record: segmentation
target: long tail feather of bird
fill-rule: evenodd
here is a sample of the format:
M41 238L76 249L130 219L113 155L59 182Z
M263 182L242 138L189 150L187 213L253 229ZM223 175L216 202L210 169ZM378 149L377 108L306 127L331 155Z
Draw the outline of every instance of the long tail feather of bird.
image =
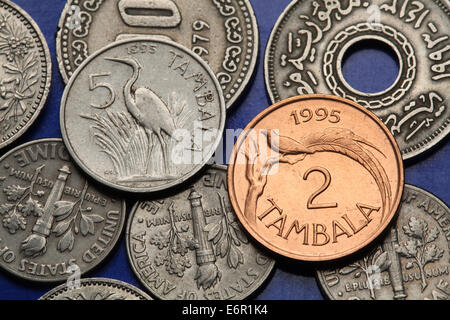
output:
M373 177L380 191L383 207L381 219L381 223L383 222L390 208L391 192L389 181L387 175L379 161L373 155L368 149L361 146L363 138L356 135L350 130L338 128L328 128L322 133L314 134L307 136L303 143L309 152L322 152L326 151L339 153L347 156L361 164Z

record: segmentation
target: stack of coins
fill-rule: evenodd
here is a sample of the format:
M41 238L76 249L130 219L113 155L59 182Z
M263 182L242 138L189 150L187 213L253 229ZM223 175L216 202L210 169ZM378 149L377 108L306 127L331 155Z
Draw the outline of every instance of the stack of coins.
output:
M0 166L0 267L15 277L56 287L40 297L44 300L239 300L251 297L267 282L277 260L308 261L326 298L335 299L448 299L448 273L449 207L431 193L406 183L404 160L415 159L447 137L450 120L447 95L450 81L448 57L449 4L439 0L428 3L401 1L293 1L285 8L272 30L263 62L267 91L273 105L267 105L235 135L226 136L227 116L246 102L242 97L256 70L260 36L251 0L210 1L199 0L194 3L176 0L115 0L111 1L67 0L58 24L55 52L50 52L40 28L26 12L11 1L0 1L0 60L3 71L0 82L2 132ZM394 82L381 91L368 93L354 88L343 75L343 65L351 47L368 41L379 42L393 50L400 71ZM61 137L33 140L5 150L31 126L42 109L48 97L60 99L59 124ZM137 287L118 279L92 276L93 269L107 264L123 233L128 259L126 267L134 272ZM50 95L51 55L55 55L65 88L60 98ZM221 160L224 146L231 155Z

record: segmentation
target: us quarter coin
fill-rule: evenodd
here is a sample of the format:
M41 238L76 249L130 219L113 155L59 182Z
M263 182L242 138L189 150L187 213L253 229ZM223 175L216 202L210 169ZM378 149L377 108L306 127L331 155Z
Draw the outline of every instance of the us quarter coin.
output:
M191 51L171 41L141 38L133 38L109 45L88 58L76 71L65 89L61 104L60 120L63 138L72 156L82 169L99 181L113 188L133 192L149 192L162 190L180 184L200 170L213 155L223 133L225 120L225 105L220 85L208 65Z
M61 139L42 139L23 144L10 151L0 159L0 213L1 217L0 234L0 267L23 279L40 282L51 282L62 281L72 276L76 277L87 272L101 263L115 245L123 229L125 217L125 202L105 193L92 184L73 163Z
M146 288L154 295L161 299L202 300L236 300L245 298L261 286L270 273L275 262L253 245L242 228L231 207L227 193L226 174L226 167L214 166L208 168L199 179L190 186L163 199L139 202L133 207L128 223L126 234L126 241L129 260L135 273Z
M404 299L417 300L421 299L436 300L450 300L449 276L450 212L446 204L429 192L414 186L406 185L396 223L377 246L361 258L348 261L344 264L328 270L319 270L317 273L320 284L327 296L331 299L364 299L381 300Z
M87 279L82 279L77 282L76 280L59 286L50 291L40 298L40 300L79 300L83 301L90 300L152 300L151 297L139 289L127 283L113 279L101 278L85 278Z
M193 1L170 0L116 0L110 1L88 0L68 0L60 19L57 40L57 56L62 77L66 83L74 72L88 56L97 50L115 41L143 35L169 39L187 47L207 61L217 77L223 90L227 107L231 106L240 95L249 81L254 70L258 53L259 39L257 24L250 1L246 0L197 0L194 5Z
M416 156L443 140L450 130L449 90L450 80L450 40L448 34L450 27L450 9L448 1L434 0L427 1L391 0L352 0L348 1L326 0L316 1L294 1L287 7L278 20L272 32L265 54L265 72L266 84L272 103L297 94L328 93L340 96L354 101L374 112L388 127L397 140L404 160ZM373 93L364 93L352 87L344 78L342 71L343 58L348 50L362 41L371 41L380 43L391 48L398 60L399 72L393 84L384 91Z
M21 136L32 124L38 116L46 101L51 83L51 58L46 41L39 28L32 18L22 9L10 1L0 1L0 148L7 146Z

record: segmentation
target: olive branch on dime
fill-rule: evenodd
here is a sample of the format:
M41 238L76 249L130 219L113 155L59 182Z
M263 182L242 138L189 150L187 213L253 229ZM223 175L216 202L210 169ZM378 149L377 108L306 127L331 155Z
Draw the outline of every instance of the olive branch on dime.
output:
M249 134L246 138L244 148L244 155L247 161L246 170L246 180L250 183L245 203L244 215L251 223L256 223L256 217L257 201L262 194L267 183L268 174L273 166L278 163L287 163L291 165L303 160L309 155L319 152L334 152L349 157L363 166L373 177L380 191L382 200L383 208L380 223L383 223L386 215L390 208L391 192L389 181L386 173L380 163L368 147L377 151L385 157L385 155L371 143L347 129L339 128L326 128L323 132L310 134L305 137L300 141L284 136L279 135L276 130L272 130L264 132L267 137L267 143L271 149L277 153L277 156L268 157L261 162L259 146L254 137Z

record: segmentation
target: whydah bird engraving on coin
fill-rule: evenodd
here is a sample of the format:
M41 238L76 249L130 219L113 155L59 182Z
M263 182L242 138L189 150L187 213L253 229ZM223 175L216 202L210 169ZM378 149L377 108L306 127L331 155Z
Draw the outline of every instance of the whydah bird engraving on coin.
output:
M77 300L81 301L94 300L98 301L103 300L151 300L153 299L141 290L127 283L118 280L103 278L86 278L84 279L72 280L65 284L59 286L53 289L41 297L40 300Z
M246 0L215 1L207 0L186 1L174 0L116 0L110 1L68 0L61 16L56 43L59 66L62 77L66 83L75 71L92 53L113 42L138 36L151 36L174 41L190 49L204 59L215 73L224 92L224 96L227 107L231 106L243 92L250 79L255 68L259 44L259 35L256 20L250 1Z
M36 23L25 11L10 1L0 1L0 148L7 146L21 136L32 124L36 120L46 101L51 83L51 56L45 39Z
M251 121L239 138L233 150L228 171L228 180L230 199L237 216L249 233L265 246L282 255L301 260L319 261L340 258L363 248L380 234L392 219L399 203L403 187L403 165L397 144L385 126L373 114L351 101L337 97L324 95L305 95L287 99L268 108Z
M343 299L402 300L406 299L413 300L425 299L430 300L450 300L450 290L448 286L449 276L449 246L450 234L449 230L450 212L446 204L432 194L415 186L405 185L401 203L396 222L376 247L359 259L350 259L331 269L317 271L318 279L326 295L331 299Z
M210 166L192 185L165 198L151 201L139 202L134 206L127 226L126 239L129 260L136 275L152 294L162 299L201 300L236 300L245 298L261 286L270 273L275 262L251 243L231 207L227 193L226 174L226 166Z
M374 112L388 127L398 143L404 159L412 158L429 149L445 138L450 131L449 87L450 83L450 40L447 33L450 28L450 9L449 2L445 0L421 0L415 1L403 0L387 1L383 0L359 1L348 0L342 1L319 0L321 1L293 1L284 11L275 25L268 43L265 56L265 72L266 84L272 103L299 94L328 93L352 100ZM349 84L344 77L342 67L346 53L356 46L369 41L374 44L380 44L389 48L398 61L399 71L397 78L388 88L379 92L361 92Z
M225 121L225 105L221 88L210 68L197 55L175 43L157 39L134 38L112 44L92 55L79 67L66 88L62 99L60 121L64 140L71 155L84 171L102 183L117 189L133 192L146 192L159 191L180 184L200 170L213 155L223 133Z
M62 281L74 275L81 275L100 264L116 244L123 228L125 217L125 202L107 195L90 182L80 170L73 163L61 139L42 139L19 146L4 155L0 160L0 212L2 225L0 227L0 267L23 279L41 282Z

